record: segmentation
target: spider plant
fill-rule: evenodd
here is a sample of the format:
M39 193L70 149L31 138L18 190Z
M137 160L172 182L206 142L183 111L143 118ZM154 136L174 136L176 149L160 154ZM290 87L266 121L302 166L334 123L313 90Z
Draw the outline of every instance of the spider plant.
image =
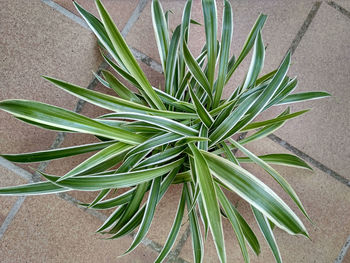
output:
M172 227L163 248L155 262L163 261L173 246L184 218L189 220L195 262L203 261L203 243L209 231L213 238L219 260L226 263L226 256L222 220L230 220L245 262L249 262L248 245L258 256L260 251L259 241L249 225L230 201L223 189L234 192L249 204L260 228L277 262L282 262L272 229L278 227L290 234L308 236L307 230L298 216L273 190L251 173L242 167L241 163L254 163L262 168L276 180L306 218L310 220L297 194L284 178L270 164L274 164L311 169L304 161L291 154L272 154L257 156L246 148L246 144L263 138L280 128L285 122L307 112L306 110L291 113L288 107L275 118L257 122L255 117L271 107L330 96L325 92L292 93L297 86L297 79L286 76L292 55L288 52L277 69L265 75L261 74L264 62L265 48L261 33L267 15L261 14L251 30L238 57L230 56L231 41L233 29L232 8L228 1L224 0L221 37L218 41L216 2L212 0L202 0L206 42L198 57L194 57L188 46L191 23L199 24L191 18L191 0L185 4L181 23L171 32L168 27L168 17L158 0L153 0L151 6L154 31L166 85L159 90L151 85L101 1L95 0L101 21L74 1L75 6L96 36L102 48L102 55L114 73L104 70L101 76L96 76L103 85L115 91L116 97L90 90L50 77L43 77L59 88L88 102L112 112L92 119L68 110L38 102L25 100L5 100L0 103L1 109L32 125L51 130L95 135L101 142L45 151L17 154L1 154L7 160L26 163L46 161L91 152L97 152L67 173L58 175L41 174L47 180L24 185L1 188L0 195L29 195L50 194L74 190L99 192L93 202L82 205L91 209L115 209L111 215L97 231L108 235L112 240L134 232L134 239L126 254L136 248L149 231L157 205L173 184L182 184L182 193ZM239 66L249 53L252 53L249 68L242 84L235 88L227 100L222 98L223 90ZM110 199L108 193L121 188L127 188L126 192ZM121 78L139 90L135 94L121 82ZM235 140L235 135L250 131L250 135L241 140ZM239 149L246 157L237 157L233 154ZM203 225L203 234L200 229L200 220Z

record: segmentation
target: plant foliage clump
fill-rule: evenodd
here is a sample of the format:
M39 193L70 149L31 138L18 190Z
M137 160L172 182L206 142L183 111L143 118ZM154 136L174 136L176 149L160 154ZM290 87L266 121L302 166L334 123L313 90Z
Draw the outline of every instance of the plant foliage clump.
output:
M210 230L220 261L226 263L226 258L222 220L229 219L236 236L245 262L249 262L247 243L257 256L260 251L259 242L251 228L227 197L223 189L232 191L248 202L259 226L278 263L282 260L272 231L275 226L291 234L308 236L305 226L292 209L268 186L241 166L242 163L256 163L274 178L308 219L307 214L298 196L288 183L270 164L276 164L311 169L304 161L290 154L272 154L257 156L246 148L247 143L263 138L280 128L285 122L302 114L308 110L291 113L288 107L275 118L258 122L254 121L260 113L276 105L282 105L330 96L324 92L292 93L297 85L297 80L287 76L291 56L288 52L277 69L261 77L265 53L261 31L266 19L266 15L260 15L252 29L238 57L230 56L231 41L233 30L232 10L229 2L224 0L221 39L217 38L217 8L214 0L202 0L206 41L198 57L193 56L188 46L191 24L199 24L191 18L192 1L188 0L185 5L181 24L171 33L168 27L168 17L158 0L152 0L152 19L161 63L166 83L162 89L153 88L100 0L95 0L101 21L75 2L75 6L97 37L105 60L120 78L105 70L97 78L105 86L115 91L116 97L90 90L50 77L43 77L58 87L88 102L111 111L111 113L92 119L64 109L34 101L22 100L7 100L0 102L1 109L30 124L51 130L95 135L101 142L52 150L19 154L3 154L2 157L14 162L38 162L67 157L95 151L96 153L67 173L59 176L42 173L45 181L0 189L1 195L34 195L66 192L71 190L90 191L100 191L95 200L89 204L81 204L91 209L115 209L111 215L98 230L113 239L121 237L135 231L134 239L126 254L138 246L149 230L157 205L172 184L182 184L182 192L174 222L166 242L156 261L161 263L174 245L184 216L189 219L195 262L201 262L203 258L203 241ZM242 84L233 90L228 99L222 99L223 88L252 49L252 54L249 69ZM110 199L108 193L120 188L128 188L126 192ZM234 135L254 130L248 137L241 140L234 140ZM135 94L121 82L121 77L138 90ZM245 157L235 157L234 151L240 150ZM200 231L199 221L203 224L204 234ZM142 200L147 196L147 200L143 205Z

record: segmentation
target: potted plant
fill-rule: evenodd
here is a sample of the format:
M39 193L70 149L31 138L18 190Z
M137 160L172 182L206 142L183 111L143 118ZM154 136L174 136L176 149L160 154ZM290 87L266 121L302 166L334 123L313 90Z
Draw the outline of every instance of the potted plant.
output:
M292 56L288 52L277 69L261 77L265 51L261 31L266 19L265 15L259 16L237 58L229 55L233 28L231 4L224 0L221 39L217 40L217 13L215 0L202 0L206 43L198 57L193 56L187 45L190 35L191 15L192 0L188 0L185 5L181 24L170 34L166 17L158 0L152 0L152 19L166 85L160 89L152 87L100 0L95 0L101 21L75 2L75 6L96 36L103 50L102 55L115 73L137 89L137 93L132 92L109 71L103 71L97 78L105 86L114 90L118 96L112 96L79 87L70 83L50 77L43 77L60 88L81 99L111 111L111 113L92 119L64 109L34 101L22 100L7 100L0 102L1 109L32 125L51 130L92 134L102 140L97 143L30 153L0 155L8 160L15 162L37 162L67 157L89 152L98 151L89 158L64 175L51 175L42 173L45 181L0 189L0 195L24 195L51 194L73 190L88 191L100 191L92 203L82 205L92 209L115 209L97 232L110 234L110 238L118 238L135 231L134 239L126 254L138 246L149 230L157 205L172 184L183 184L182 193L175 218L167 240L156 261L161 263L174 245L183 218L188 216L190 226L195 262L201 262L203 258L203 242L209 231L213 238L219 260L226 263L226 256L222 225L222 220L230 220L245 262L249 262L247 243L258 256L260 250L259 242L248 224L228 198L223 189L234 192L249 204L263 235L271 249L277 262L281 262L281 257L272 231L275 226L290 234L309 236L301 220L273 190L251 173L241 167L241 163L250 162L258 165L274 178L295 203L306 218L310 220L296 193L288 183L270 164L276 164L311 169L304 161L290 154L273 154L258 156L248 150L244 145L265 137L282 126L285 122L302 114L308 110L291 113L288 107L275 118L258 122L254 120L260 113L276 105L282 105L330 96L325 92L292 93L297 85L297 79L286 76ZM252 49L252 58L243 83L234 90L229 98L223 100L222 95L225 86ZM112 198L106 198L109 192L117 188L129 188L126 192ZM255 131L241 140L235 140L233 136L248 131ZM233 151L240 151L247 157L236 157ZM148 192L147 203L140 203ZM200 220L204 227L204 234L200 230Z

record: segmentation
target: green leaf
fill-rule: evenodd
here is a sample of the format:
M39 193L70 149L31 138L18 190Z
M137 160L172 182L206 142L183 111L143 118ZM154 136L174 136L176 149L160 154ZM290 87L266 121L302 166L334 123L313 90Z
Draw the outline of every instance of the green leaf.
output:
M226 262L226 257L222 225L220 212L213 180L209 170L208 164L204 158L201 153L193 144L188 144L193 154L194 158L195 170L203 202L209 225L213 238L216 249L221 262Z
M110 141L106 142L102 142L96 143L77 146L68 147L64 148L52 149L45 151L32 152L28 153L14 154L1 154L0 156L10 161L15 162L27 163L34 162L38 162L56 159L63 158L76 155L103 149L115 143L115 141Z
M63 176L56 182L58 182L70 177L80 175L85 172L97 166L102 165L100 164L118 156L121 155L133 147L127 144L118 142L114 144L113 144L102 150L97 153L78 165Z
M266 154L268 155L264 155L258 156L259 158L268 163L273 164L287 166L299 168L305 168L303 169L313 170L307 163L298 157L294 155L288 154ZM251 163L252 161L247 157L238 157L239 162L242 163Z
M255 163L259 165L261 167L275 179L290 197L296 204L305 216L309 219L309 217L300 200L293 188L290 185L279 173L263 160L258 157L237 142L230 138L229 137L229 142L231 143Z
M106 31L113 45L113 46L120 58L120 59L132 76L134 77L141 87L145 94L145 98L155 105L159 109L165 109L164 105L153 89L137 62L134 56L133 56L124 39L101 2L100 0L96 0L96 4L103 23Z
M96 232L101 232L106 229L112 226L123 214L124 213L127 206L127 204L124 204L116 209L105 221Z
M97 197L92 201L88 207L89 208L93 207L95 205L99 202L105 197L106 197L111 190L112 189L103 189L105 190L101 190Z
M68 178L59 182L56 181L61 177L59 177L43 174L45 178L49 180L62 187L67 187L73 189L85 191L91 191L100 190L108 188L119 188L132 186L146 182L167 173L176 167L182 164L184 160L182 157L181 159L165 165L154 168L144 169L143 170L120 173L116 174L113 170L109 174L105 173L104 175L91 175L79 176Z
M146 167L163 163L173 159L177 157L183 152L185 148L184 146L179 146L181 147L176 147L170 148L159 153L155 154L139 163L138 165L138 169L140 169Z
M261 13L254 25L248 37L245 42L241 52L239 56L235 62L232 68L231 67L228 73L227 72L226 83L227 83L231 77L234 72L247 55L253 46L256 38L258 34L261 30L266 20L267 16L262 14Z
M183 11L182 18L181 28L180 43L186 42L186 44L188 40L188 36L190 29L191 16L192 0L187 0ZM179 79L181 80L184 78L185 74L185 64L183 56L182 48L181 44L180 46L181 52L179 52L179 63L178 61L179 69ZM176 97L178 97L178 93L176 93ZM187 83L187 81L184 82Z
M215 144L221 140L227 137L227 136L239 121L246 113L252 106L258 98L257 94L251 94L248 98L237 107L223 122L221 122L219 126L210 134L209 138L211 141L211 145Z
M99 20L93 15L86 10L77 3L77 2L73 1L73 3L78 11L87 23L90 28L102 44L117 62L124 67L123 63L120 58L118 54L114 48L112 43L103 25L100 20Z
M165 79L165 92L174 96L176 91L174 85L175 70L177 65L178 49L180 37L180 35L181 25L177 26L172 36L166 62Z
M151 9L152 13L152 19L154 31L158 48L160 58L163 70L163 72L166 72L166 63L168 54L169 44L169 38L168 29L166 21L162 7L159 1L157 0L152 0L152 5Z
M217 48L216 44L217 38L217 17L216 4L214 0L202 0L202 5L204 17L204 21L206 37L206 43L208 52L207 53L208 70L207 73L209 85L211 90L213 90L213 87L215 71ZM208 95L212 95L209 92Z
M248 263L249 261L249 257L246 245L244 236L243 231L240 225L240 223L237 217L232 204L231 203L217 184L216 185L216 191L221 204L235 232L241 251L245 262Z
M240 132L243 132L262 127L268 125L279 123L279 122L294 118L303 114L309 111L310 110L301 110L303 111L294 112L296 113L287 114L283 116L268 120L259 122L254 122L247 125L244 128L240 129Z
M181 197L173 224L171 230L165 243L162 249L157 258L154 262L159 263L163 261L166 256L167 256L174 244L179 232L181 225L184 213L185 203L185 192L183 188Z
M102 124L79 114L60 108L42 103L25 100L7 100L0 102L0 109L19 117L45 124L73 131L91 134L121 141L125 143L134 145L142 142L146 139L142 136L125 131L121 129Z
M214 121L210 114L205 108L200 101L193 91L191 87L188 87L190 94L192 100L195 106L196 111L198 115L201 120L206 126L207 128L211 128L210 127Z
M280 86L284 79L288 70L290 63L290 53L287 53L286 57L285 57L276 73L269 84L267 86L261 93L259 97L250 108L247 112L248 116L243 119L229 131L226 133L224 138L228 138L245 126L252 120L260 113L264 110L268 103L276 92Z
M167 118L155 116L145 115L147 114L135 113L115 113L114 115L113 113L113 118L136 120L143 121L162 128L165 130L186 136L196 136L198 135L198 131L194 129L180 123Z
M226 76L228 68L228 62L229 54L231 43L233 28L232 13L232 9L230 3L226 0L225 0L224 5L222 28L221 44L219 60L219 67L218 76L216 84L216 88L214 97L214 101L213 108L216 108L219 104L222 94L223 89L225 84Z
M269 246L274 256L277 263L282 263L282 259L276 242L274 235L270 226L269 221L261 212L252 206L251 206L254 215L261 231Z
M146 207L142 221L139 229L130 247L125 254L130 252L137 247L139 243L140 243L147 233L151 225L153 218L156 206L158 202L158 197L160 189L161 178L159 177L158 177L154 179L153 180L149 196L147 202Z
M179 139L183 138L183 136L176 134L167 133L152 138L139 145L130 151L128 153L126 157L131 156L138 153L143 152L148 150L153 149L159 146L165 145L179 140Z
M50 182L37 182L39 183L34 183L22 185L5 187L0 188L0 195L36 195L47 194L51 194L69 191L70 189L58 186Z
M318 99L328 97L332 95L326 92L305 92L303 93L297 93L289 95L285 98L282 100L278 102L278 105L293 103L303 101Z
M210 100L212 97L212 93L210 83L209 83L207 78L205 75L189 50L185 42L183 42L183 51L184 59L189 70L195 79L197 80L201 87L205 90L208 95Z
M114 197L110 199L102 201L90 207L90 208L102 210L113 208L123 204L128 203L131 199L133 195L135 189L132 189L116 197ZM80 204L81 206L88 207L91 205L89 204Z
M63 81L45 76L44 78L48 80L54 84L58 87L64 90L77 97L96 105L113 111L120 112L137 112L142 113L146 112L152 114L176 119L177 118L181 119L194 118L196 117L196 114L182 113L173 112L153 109L143 105L112 96L86 89L80 87Z
M123 99L138 103L142 103L141 102L137 96L126 87L112 74L109 71L103 70L102 73L104 77L108 83L110 88L111 88Z
M302 222L280 197L279 197L266 185L246 170L223 158L206 152L201 151L207 162L212 173L227 187L239 195L249 203L255 207L270 219L275 224L282 229L291 234L300 234L308 236L306 229Z
M15 117L15 118L28 124L36 126L40 128L56 131L61 132L71 132L71 131L64 129L58 128L56 127L43 124L30 120L19 117Z
M203 257L204 251L202 238L200 229L198 219L195 213L196 212L192 210L190 211L191 206L193 202L192 194L191 193L187 185L185 184L184 183L184 188L187 207L187 208L189 212L189 218L190 228L192 243L193 250L194 260L195 263L201 263L203 259Z
M242 87L242 92L243 92L254 84L257 78L263 67L265 54L265 49L261 34L261 32L259 31L255 41L254 50L252 58L247 75L246 76L244 83Z

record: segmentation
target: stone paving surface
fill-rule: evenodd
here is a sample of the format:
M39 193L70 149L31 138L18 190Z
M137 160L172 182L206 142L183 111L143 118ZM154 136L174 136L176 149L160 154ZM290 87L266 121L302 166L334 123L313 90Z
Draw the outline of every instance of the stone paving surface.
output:
M274 230L284 262L322 262L350 263L350 252L346 252L346 242L350 234L350 193L349 189L350 139L349 96L350 68L350 0L319 1L307 0L294 1L282 0L230 0L234 13L234 34L231 52L237 55L260 12L269 16L263 31L263 37L266 48L264 73L274 70L291 47L293 52L290 76L298 75L299 83L298 91L323 90L330 92L333 97L318 101L313 101L290 107L295 111L306 108L314 108L311 112L287 124L275 134L280 140L280 145L268 138L246 146L256 154L277 153L288 153L287 143L298 150L302 157L309 156L314 172L293 168L275 167L295 189L315 224L304 221L310 233L311 241L301 237L292 237L278 229ZM42 80L40 75L48 75L113 95L113 91L94 84L92 71L98 72L102 61L96 40L91 32L77 23L78 14L70 0L5 1L0 2L0 51L2 58L0 65L0 100L17 98L36 100L72 110L77 110L77 99ZM131 254L120 257L132 240L131 235L115 241L106 241L94 232L111 211L92 213L77 207L75 201L87 202L93 200L96 193L69 192L70 195L26 197L21 205L17 197L0 197L0 262L153 262L166 239L175 215L181 190L181 186L175 186L166 193L156 210L155 219L145 241ZM150 8L151 0L104 0L103 2L125 35L128 43L143 61L139 63L154 87L164 86L163 74L155 71L159 66L159 57L154 38ZM57 148L96 142L94 136L70 134L56 137L56 133L33 127L16 120L4 112L0 112L0 153L15 153L49 149L55 141ZM92 154L84 154L64 161L58 160L43 164L20 165L25 171L13 171L8 163L0 160L0 186L24 184L27 180L19 175L39 167L48 173L62 175ZM260 234L247 204L234 194L229 196L257 234L263 250L258 258L250 252L251 262L275 262L272 255ZM173 248L171 262L193 262L190 236L186 242L188 222L185 216L177 243ZM224 220L224 229L229 262L243 262L231 225ZM162 0L163 10L170 10L170 26L173 30L181 21L184 0ZM192 25L189 46L192 52L197 56L205 41L203 26ZM261 170L251 165L244 166L270 186L295 210L295 206L277 184ZM224 93L226 97L242 82L249 63L249 55L247 61L239 67ZM96 117L108 112L88 103L79 104L79 113L91 117ZM218 262L212 238L209 234L205 247L204 262ZM193 18L203 24L202 12L199 0L193 0ZM80 4L96 15L98 13L92 0L80 0ZM279 113L283 108L277 107L263 114L259 119L266 119ZM222 1L217 1L218 15L222 16ZM218 24L221 29L221 17Z

